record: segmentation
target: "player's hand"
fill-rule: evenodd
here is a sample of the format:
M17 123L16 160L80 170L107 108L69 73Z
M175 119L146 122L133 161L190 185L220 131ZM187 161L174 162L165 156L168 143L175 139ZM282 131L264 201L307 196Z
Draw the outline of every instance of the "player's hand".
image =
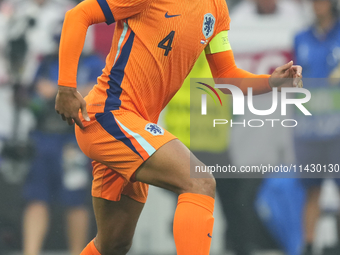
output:
M63 120L68 122L69 125L73 125L75 122L82 130L84 127L80 119L78 114L80 108L83 117L86 121L90 121L86 108L86 102L78 91L74 88L62 86L59 86L58 92L56 97L55 108L56 112L61 115Z
M303 87L302 78L302 67L298 65L293 65L293 61L291 61L286 64L275 69L275 71L274 71L269 79L269 83L272 88L277 87L280 92L282 87L297 87L301 88Z

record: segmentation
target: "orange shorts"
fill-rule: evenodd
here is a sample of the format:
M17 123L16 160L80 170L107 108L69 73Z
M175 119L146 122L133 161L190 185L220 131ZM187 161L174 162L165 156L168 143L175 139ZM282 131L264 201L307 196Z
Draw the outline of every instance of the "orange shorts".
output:
M145 161L158 149L163 145L176 137L159 126L146 120L132 112L124 110L114 110L116 111L102 113L90 114L91 121L87 122L82 119L85 128L83 130L76 126L76 136L79 146L86 156L94 160L92 164L93 168L92 196L102 198L113 201L120 201L121 194L126 195L139 202L145 203L147 197L148 185L131 179L140 165Z

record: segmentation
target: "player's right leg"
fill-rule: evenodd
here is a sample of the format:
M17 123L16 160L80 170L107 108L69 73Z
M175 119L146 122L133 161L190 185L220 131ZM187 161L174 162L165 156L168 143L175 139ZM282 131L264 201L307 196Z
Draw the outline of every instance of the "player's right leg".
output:
M131 247L133 237L136 225L144 204L137 201L127 196L122 195L119 201L111 201L100 198L93 198L93 204L97 225L98 233L93 242L92 240L80 255L125 255Z
M132 240L137 222L144 205L144 203L141 203L127 196L122 195L120 201L114 202L99 198L93 198L93 202L98 230L97 236L94 242L96 246L100 250L102 255L108 254L125 255L132 245Z
M148 185L138 182L130 183L120 174L101 163L93 161L93 179L92 186L93 206L98 230L96 238L88 244L86 248L82 251L81 255L125 255L131 247L132 240L137 222L146 200Z

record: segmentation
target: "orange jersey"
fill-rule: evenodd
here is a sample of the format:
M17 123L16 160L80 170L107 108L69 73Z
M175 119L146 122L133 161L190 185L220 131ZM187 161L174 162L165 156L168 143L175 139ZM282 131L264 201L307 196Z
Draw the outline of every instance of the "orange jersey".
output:
M222 45L229 44L227 37L216 36L229 29L230 18L225 0L133 0L85 0L72 10L67 13L64 23L61 39L59 59L60 66L58 85L76 87L77 65L88 26L105 21L109 24L116 21L117 25L112 42L112 46L106 61L106 65L96 85L86 99L88 112L94 112L101 113L119 109L131 111L151 122L156 122L161 111L181 86L202 51L206 48L207 58L214 77L239 78L265 78L249 81L235 80L235 84L246 93L247 87L254 86L254 94L261 94L271 90L268 81L268 75L254 75L236 67L231 48L212 52L210 47L205 47L215 38L214 43Z
M161 111L179 89L202 51L206 48L207 58L214 77L243 78L261 78L236 67L226 34L229 29L229 16L225 0L85 0L68 12L65 19L61 38L59 60L59 85L63 86L76 87L77 66L88 26L95 23L105 22L110 23L117 22L110 52L102 75L98 78L98 82L86 98L90 121L84 121L80 113L85 129L76 128L76 136L81 149L86 155L94 160L93 196L100 197L115 201L119 200L121 194L126 194L137 201L145 202L148 185L138 182L130 184L137 168L163 145L177 137L155 124ZM255 85L254 94L269 91L268 76L255 84L242 79L235 82L244 92L247 87Z
M207 0L203 1L183 0L161 0L153 1L141 0L137 1L115 0L97 0L106 18L107 23L117 22L110 52L106 60L106 66L96 85L86 98L88 112L104 112L119 109L126 109L136 113L149 121L156 122L161 111L179 89L199 56L214 35L229 28L229 18L227 6L225 0Z

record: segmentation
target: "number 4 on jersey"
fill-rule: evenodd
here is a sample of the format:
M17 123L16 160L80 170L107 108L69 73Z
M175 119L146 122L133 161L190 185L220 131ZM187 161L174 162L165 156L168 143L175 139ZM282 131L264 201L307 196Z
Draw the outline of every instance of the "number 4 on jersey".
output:
M158 47L165 50L164 56L168 56L169 53L172 49L172 47L171 47L175 33L175 31L171 31L164 39L159 42Z

